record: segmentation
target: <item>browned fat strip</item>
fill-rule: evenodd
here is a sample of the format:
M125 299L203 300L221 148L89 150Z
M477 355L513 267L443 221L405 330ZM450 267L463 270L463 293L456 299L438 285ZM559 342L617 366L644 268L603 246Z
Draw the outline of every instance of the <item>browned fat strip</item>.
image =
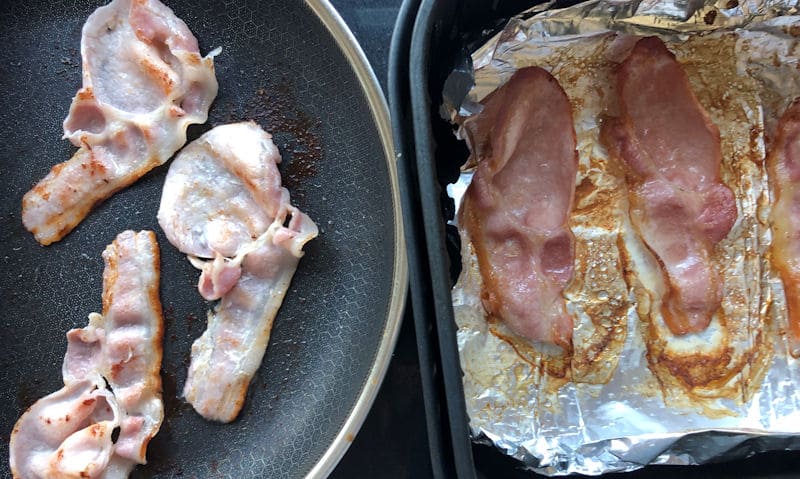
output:
M132 170L123 178L115 175L108 160L100 160L93 151L81 147L70 160L53 167L48 175L23 197L23 223L42 245L48 245L61 239L74 229L89 213L94 207L118 191L132 184L159 163L153 160L142 162L141 166Z

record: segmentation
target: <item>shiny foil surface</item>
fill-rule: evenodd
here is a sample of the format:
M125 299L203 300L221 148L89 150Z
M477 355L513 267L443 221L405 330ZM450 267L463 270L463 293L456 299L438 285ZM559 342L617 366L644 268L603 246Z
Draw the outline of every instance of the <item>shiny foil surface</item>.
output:
M444 112L456 123L481 110L479 101L502 84L519 68L536 64L553 73L571 100L580 161L574 207L569 224L576 238L575 274L564 295L575 323L573 356L565 358L515 337L500 323L488 323L480 299L481 279L472 245L461 229L463 270L452 292L468 414L475 440L491 443L537 472L549 475L588 474L633 470L649 464L695 464L745 457L765 450L800 449L800 362L789 354L785 297L780 279L770 262L770 189L764 157L779 116L800 91L800 19L795 2L724 0L720 2L594 0L561 10L539 6L510 20L504 29L471 55L472 68L455 71L446 85ZM618 52L627 35L659 35L682 64L696 96L720 130L723 156L722 178L736 195L738 218L727 238L717 245L713 257L724 283L723 307L705 332L683 336L672 336L659 314L665 283L657 262L630 225L624 173L599 143L599 124L606 110L615 67L624 57ZM459 181L447 188L458 208L475 166L467 163ZM465 77L475 82L468 92L458 90Z

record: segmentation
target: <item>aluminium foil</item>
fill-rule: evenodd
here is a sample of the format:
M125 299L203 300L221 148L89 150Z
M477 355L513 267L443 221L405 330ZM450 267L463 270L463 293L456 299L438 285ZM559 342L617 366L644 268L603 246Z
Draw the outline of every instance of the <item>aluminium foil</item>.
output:
M443 112L456 123L480 110L480 100L504 83L517 69L532 65L543 67L556 77L571 100L580 161L574 207L569 224L576 241L575 274L564 295L575 323L573 356L559 359L538 346L516 338L500 324L487 322L480 299L481 279L472 246L462 230L462 272L452 292L467 409L474 438L494 445L537 472L549 475L590 474L633 470L651 464L689 465L745 457L767 450L800 449L800 362L791 356L784 332L787 328L786 303L781 281L770 263L770 189L764 158L778 117L800 91L800 20L797 2L744 0L701 1L685 0L649 1L592 0L559 10L540 5L510 20L504 28L470 55L471 68L456 70L445 86ZM720 130L723 154L722 179L736 194L738 218L728 237L718 245L713 256L724 282L724 305L705 332L682 337L672 336L659 316L663 279L656 261L629 224L624 174L609 159L598 138L620 49L629 35L659 35L682 64L698 98ZM458 182L447 187L458 209L475 167L467 162Z

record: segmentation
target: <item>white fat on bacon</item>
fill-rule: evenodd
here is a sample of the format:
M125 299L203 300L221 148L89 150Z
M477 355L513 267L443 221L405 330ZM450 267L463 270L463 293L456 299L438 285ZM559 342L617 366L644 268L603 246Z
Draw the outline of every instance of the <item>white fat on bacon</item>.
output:
M166 162L186 141L186 130L189 125L206 121L209 107L216 95L218 87L214 72L213 53L204 58L200 55L197 41L183 21L177 18L172 11L157 0L116 0L94 11L83 27L81 45L83 85L74 98L68 116L64 122L64 137L80 148L71 159L52 168L49 174L24 196L22 218L24 224L44 246L60 240L82 221L94 206L117 191L128 186L152 169Z
M145 452L150 439L157 433L163 418L160 370L162 355L163 318L158 294L159 280L159 252L154 233L125 231L103 253L105 264L103 279L103 315L92 313L86 328L70 330L67 334L68 344L62 371L64 388L39 400L25 412L15 425L10 439L10 465L15 479L81 478L125 479L135 465L146 463ZM120 431L116 440L111 436L116 428Z
M187 401L205 418L223 422L232 421L239 414L249 384L265 353L273 322L302 255L303 245L317 235L317 228L311 219L291 204L288 190L282 187L277 165L281 157L269 134L252 122L217 126L185 147L172 163L163 190L158 220L170 242L189 257L190 261L202 271L198 287L205 299L221 299L213 312L208 314L208 329L192 345L191 360L184 392Z

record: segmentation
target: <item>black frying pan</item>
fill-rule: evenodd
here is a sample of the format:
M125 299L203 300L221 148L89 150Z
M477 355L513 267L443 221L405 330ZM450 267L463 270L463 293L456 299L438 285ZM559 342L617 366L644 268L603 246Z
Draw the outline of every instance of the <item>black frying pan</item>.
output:
M87 313L101 310L102 249L123 229L151 229L157 234L161 248L161 295L165 320L163 377L166 420L148 450L149 464L136 469L131 477L295 477L326 474L335 464L363 420L385 370L396 335L405 292L405 253L399 221L396 178L387 152L391 151L385 107L370 71L338 19L321 1L247 0L164 0L197 36L203 54L220 45L223 51L215 60L219 90L207 124L189 128L190 142L213 125L252 118L273 134L284 158L281 171L294 203L318 223L321 235L309 244L278 316L264 361L249 390L243 410L234 424L222 425L205 421L178 397L185 380L191 342L203 332L208 307L196 291L197 271L167 241L155 220L167 163L105 202L61 242L42 248L20 223L21 196L55 164L68 159L75 150L62 136L61 123L81 82L80 33L85 20L104 0L7 0L0 3L0 200L0 296L3 308L0 335L0 476L8 478L8 439L15 420L35 400L62 387L60 371L69 328L85 326Z

